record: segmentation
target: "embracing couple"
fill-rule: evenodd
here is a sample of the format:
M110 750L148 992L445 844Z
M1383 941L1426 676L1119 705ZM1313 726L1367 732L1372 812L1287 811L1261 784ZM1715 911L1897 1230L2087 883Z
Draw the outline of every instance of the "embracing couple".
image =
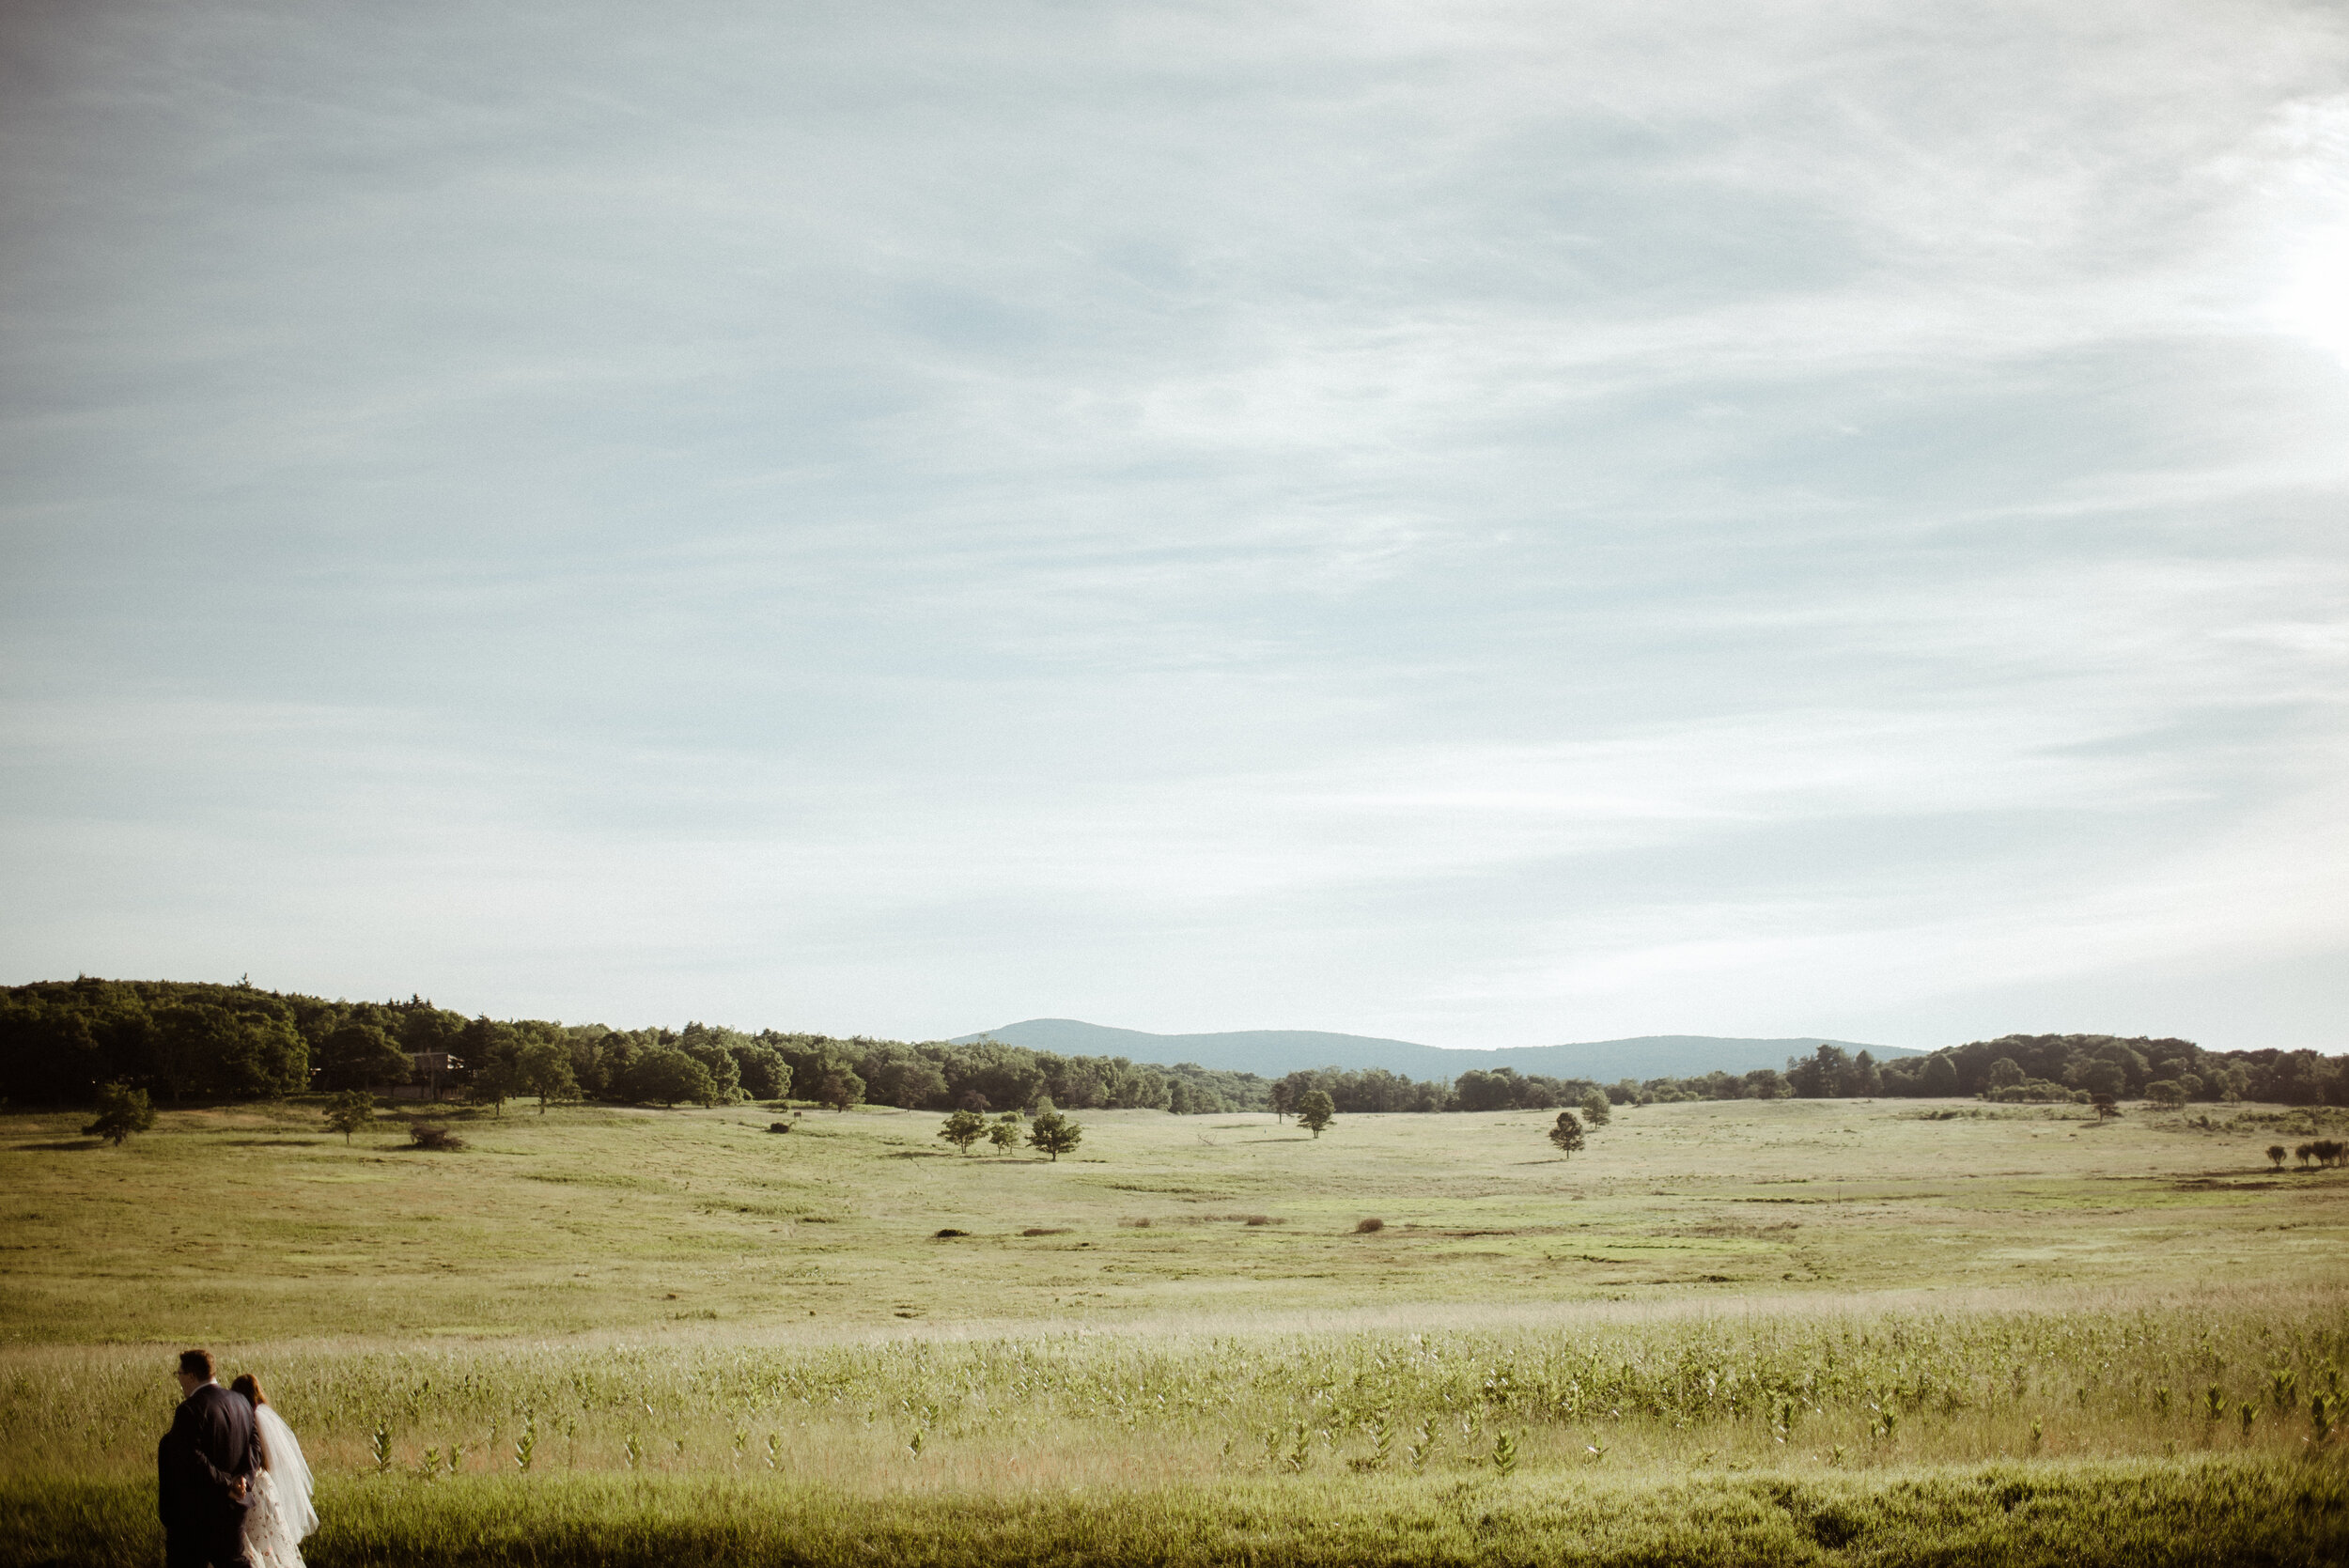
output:
M275 1413L256 1378L242 1374L226 1389L217 1384L210 1352L195 1348L180 1355L177 1376L184 1397L158 1451L160 1512L166 1534L166 1568L303 1568L298 1543L318 1527L309 1471L290 1428Z

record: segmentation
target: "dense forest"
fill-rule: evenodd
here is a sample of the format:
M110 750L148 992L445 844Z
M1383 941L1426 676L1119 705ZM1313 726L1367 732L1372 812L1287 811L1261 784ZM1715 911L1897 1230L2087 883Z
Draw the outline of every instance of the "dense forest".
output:
M81 979L0 988L0 1097L12 1104L89 1104L109 1082L143 1089L166 1105L405 1084L419 1076L418 1058L471 1100L501 1106L509 1099L708 1104L791 1098L841 1108L866 1102L913 1109L1140 1108L1187 1114L1289 1109L1313 1089L1328 1094L1337 1112L1543 1110L1577 1104L1595 1088L1619 1104L1703 1099L1976 1095L1999 1100L2170 1099L2349 1104L2349 1061L2305 1050L2210 1053L2185 1040L2081 1035L2012 1035L1884 1063L1828 1045L1779 1069L1604 1084L1500 1070L1464 1072L1450 1083L1333 1067L1282 1078L1041 1051L998 1043L902 1042L687 1024L681 1030L466 1017L422 1000L356 1002L207 983Z

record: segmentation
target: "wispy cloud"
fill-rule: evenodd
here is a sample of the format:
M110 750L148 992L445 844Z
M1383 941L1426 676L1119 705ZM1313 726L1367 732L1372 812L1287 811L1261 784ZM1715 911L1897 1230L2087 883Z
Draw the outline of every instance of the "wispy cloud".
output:
M643 15L620 7L16 8L0 26L0 841L10 977L85 970L237 973L353 993L425 987L461 1006L941 1033L1049 1011L1146 1027L1325 1026L1478 1045L1690 1027L1935 1040L1988 1028L2142 1026L2232 1044L2335 1043L2343 983L2271 960L2349 947L2331 897L2349 671L2349 392L2340 264L2349 225L2349 26L2321 8L2189 4L2145 7L1645 6L927 7Z

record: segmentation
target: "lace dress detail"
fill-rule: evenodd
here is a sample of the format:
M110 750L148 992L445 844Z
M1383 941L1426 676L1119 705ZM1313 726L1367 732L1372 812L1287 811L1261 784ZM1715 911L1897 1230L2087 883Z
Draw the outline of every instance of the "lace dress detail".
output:
M256 1410L265 1466L255 1477L252 1506L247 1512L244 1545L253 1568L305 1568L299 1548L300 1541L317 1529L319 1519L311 1504L312 1480L302 1452L288 1426L266 1405Z

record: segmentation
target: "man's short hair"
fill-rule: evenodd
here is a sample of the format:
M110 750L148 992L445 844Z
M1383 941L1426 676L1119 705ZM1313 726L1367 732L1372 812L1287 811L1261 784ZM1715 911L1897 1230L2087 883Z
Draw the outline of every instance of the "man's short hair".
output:
M214 1374L214 1364L212 1357L208 1350L198 1348L183 1351L179 1359L179 1370L181 1374L190 1375L204 1381L210 1381Z

